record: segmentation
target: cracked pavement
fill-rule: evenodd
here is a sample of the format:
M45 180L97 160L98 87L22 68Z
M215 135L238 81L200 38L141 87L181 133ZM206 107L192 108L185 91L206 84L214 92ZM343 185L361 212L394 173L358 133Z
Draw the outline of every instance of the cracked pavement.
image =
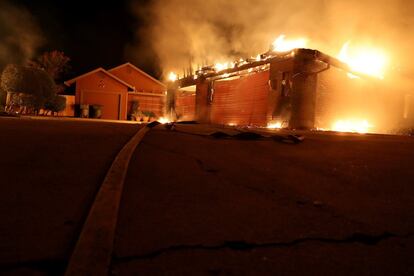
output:
M306 136L303 143L295 144L269 139L254 140L216 139L207 135L219 131L236 134L237 130L201 125L177 125L174 132L160 126L150 131L135 151L130 164L122 197L110 270L112 275L414 275L414 241L414 141L413 137L302 132L297 133ZM140 126L84 121L9 119L2 118L0 122L2 149L1 184L0 275L59 275L63 273L86 216L107 170L117 153ZM291 132L259 130L266 134L286 135Z
M413 257L414 209L414 155L414 141L412 137L318 133L305 133L306 141L297 145L278 143L270 140L246 141L213 138L199 135L209 133L210 129L202 126L176 126L186 132L165 130L161 126L148 133L132 158L121 204L111 270L114 275L296 275L412 275L414 271Z

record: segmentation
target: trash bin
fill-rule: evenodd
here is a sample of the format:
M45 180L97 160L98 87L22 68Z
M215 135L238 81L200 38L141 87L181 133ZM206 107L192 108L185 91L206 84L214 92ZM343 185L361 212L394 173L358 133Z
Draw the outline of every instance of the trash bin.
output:
M80 117L83 118L88 118L89 116L89 104L81 104L80 107Z
M101 118L102 116L102 105L91 105L91 118Z

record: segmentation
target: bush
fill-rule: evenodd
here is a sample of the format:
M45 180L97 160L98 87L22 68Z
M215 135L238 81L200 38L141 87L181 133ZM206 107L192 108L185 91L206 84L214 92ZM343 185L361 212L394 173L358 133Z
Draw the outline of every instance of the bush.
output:
M47 100L44 107L47 111L50 111L54 113L57 113L64 110L66 106L66 98L62 96L56 95L55 96Z
M3 109L6 103L7 92L4 91L1 87L0 85L0 112L4 110Z
M36 114L40 109L45 107L46 102L54 100L55 94L55 83L51 77L44 71L39 69L9 64L4 70L1 76L1 80L0 87L8 93L18 95L22 98L18 101L20 105L24 106L28 108L33 108Z

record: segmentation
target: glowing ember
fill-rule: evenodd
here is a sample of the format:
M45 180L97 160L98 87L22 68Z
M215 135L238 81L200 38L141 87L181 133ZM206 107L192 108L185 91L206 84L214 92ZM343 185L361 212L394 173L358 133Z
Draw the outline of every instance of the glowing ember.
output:
M228 62L226 63L216 63L214 66L215 70L218 71L222 71L227 69L232 68L234 67L234 63L230 63Z
M168 76L168 80L174 82L178 79L177 73L176 75L174 72L170 72Z
M333 124L332 129L334 131L343 132L347 132L360 133L362 134L370 132L370 130L373 126L366 120L356 121L358 120L339 120Z
M164 124L171 122L170 121L168 118L164 117L160 117L158 120L159 123Z
M274 41L272 45L273 47L273 51L278 52L287 52L297 48L305 48L307 44L307 40L303 38L292 40L285 40L286 36L282 34Z
M385 53L380 50L368 47L358 47L351 50L349 48L350 43L349 41L344 44L339 54L338 58L343 62L348 64L353 71L373 76L378 78L383 79L386 66L388 62L388 59ZM356 76L352 75L354 78Z
M268 124L267 127L269 129L278 129L282 128L282 123L280 122L272 122Z

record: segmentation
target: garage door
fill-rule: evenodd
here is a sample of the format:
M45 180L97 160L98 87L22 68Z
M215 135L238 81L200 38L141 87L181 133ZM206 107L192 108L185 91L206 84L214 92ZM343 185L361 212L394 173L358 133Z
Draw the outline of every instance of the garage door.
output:
M255 125L256 126L266 126L267 120L267 114L269 94L269 85L268 87L269 74L268 70L263 72L257 73L235 79L216 81L214 84L214 91L211 112L211 122L215 124Z
M177 115L181 121L192 121L196 119L195 115L196 107L195 102L196 104L196 96L195 92L179 91L177 91L176 96L176 107L175 107Z
M120 120L121 95L121 93L100 92L88 91L83 91L82 96L81 103L86 104L92 105L94 104L102 106L102 119Z

